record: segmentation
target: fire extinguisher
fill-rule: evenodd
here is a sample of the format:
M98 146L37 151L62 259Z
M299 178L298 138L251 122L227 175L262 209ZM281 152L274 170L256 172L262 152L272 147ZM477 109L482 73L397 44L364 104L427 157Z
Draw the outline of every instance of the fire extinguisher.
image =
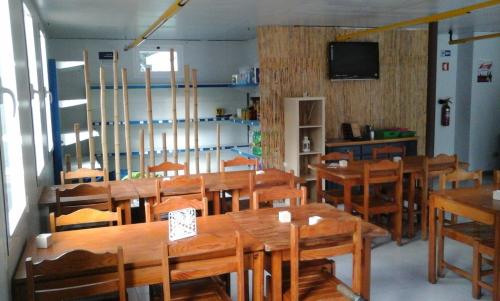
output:
M450 125L451 109L449 104L452 103L450 99L452 98L444 98L438 100L438 103L442 105L441 112L441 125L444 126L448 126Z

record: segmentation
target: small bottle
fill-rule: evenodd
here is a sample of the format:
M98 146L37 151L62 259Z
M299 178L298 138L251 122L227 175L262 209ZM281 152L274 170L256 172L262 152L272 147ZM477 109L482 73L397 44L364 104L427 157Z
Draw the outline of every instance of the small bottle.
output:
M302 149L304 153L310 152L311 151L310 146L311 144L309 139L308 136L304 136L302 143Z
M374 127L372 126L370 126L370 140L374 140L375 138L375 134Z

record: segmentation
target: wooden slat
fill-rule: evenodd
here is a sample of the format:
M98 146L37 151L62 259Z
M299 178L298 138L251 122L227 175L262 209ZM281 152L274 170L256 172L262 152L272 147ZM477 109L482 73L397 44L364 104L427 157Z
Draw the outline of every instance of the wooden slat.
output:
M85 88L86 100L87 122L87 128L89 135L89 155L90 159L91 169L95 169L95 147L93 133L93 113L92 98L92 94L90 84L90 73L89 69L90 69L88 61L88 50L84 49L83 53L84 65L84 76Z
M114 157L115 165L115 179L120 180L120 136L119 113L119 102L118 97L119 99L118 80L119 76L118 72L118 52L116 49L113 53L113 115L114 137L114 149L115 159Z
M132 162L131 153L130 130L129 113L128 90L128 86L127 69L122 67L122 86L124 113L125 132L126 152L126 157L128 177L129 180L132 179Z

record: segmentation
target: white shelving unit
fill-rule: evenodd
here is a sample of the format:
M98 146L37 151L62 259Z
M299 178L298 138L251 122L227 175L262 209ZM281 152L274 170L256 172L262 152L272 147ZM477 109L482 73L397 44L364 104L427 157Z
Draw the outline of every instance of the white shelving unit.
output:
M294 170L296 176L301 177L308 182L312 182L316 179L307 165L313 162L316 162L318 154L324 154L325 148L325 97L291 97L285 99L284 107L285 125L285 162L286 168ZM307 136L311 142L311 152L303 152L302 147L303 136ZM312 188L313 185L308 185Z

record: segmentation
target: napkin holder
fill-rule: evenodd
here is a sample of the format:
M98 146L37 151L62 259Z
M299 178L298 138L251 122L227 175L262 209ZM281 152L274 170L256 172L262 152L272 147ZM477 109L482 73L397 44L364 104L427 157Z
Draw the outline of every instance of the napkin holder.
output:
M52 244L52 234L50 233L44 233L37 235L35 239L36 239L36 242L37 248L49 248Z

